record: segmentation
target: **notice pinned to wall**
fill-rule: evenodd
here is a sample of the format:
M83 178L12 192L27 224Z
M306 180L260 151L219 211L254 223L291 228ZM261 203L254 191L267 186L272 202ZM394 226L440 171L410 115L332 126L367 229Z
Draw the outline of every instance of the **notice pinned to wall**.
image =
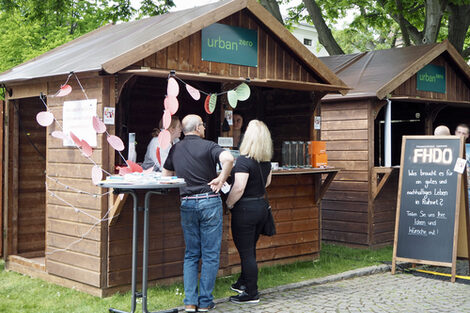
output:
M63 107L63 131L66 136L63 141L63 146L75 146L75 145L68 135L72 131L79 139L84 140L92 147L96 147L97 143L96 132L93 127L92 120L93 116L96 116L97 104L97 99L88 99L90 100L69 101L65 101Z

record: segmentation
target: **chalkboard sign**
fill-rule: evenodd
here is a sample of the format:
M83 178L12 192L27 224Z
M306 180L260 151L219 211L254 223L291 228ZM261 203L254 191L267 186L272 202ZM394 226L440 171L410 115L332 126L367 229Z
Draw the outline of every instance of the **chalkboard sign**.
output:
M453 170L458 158L463 158L463 139L452 136L404 136L401 160L399 194L397 205L397 214L394 251L394 258L410 259L419 263L451 266L455 260L456 229L458 225L455 220L459 215L462 175Z

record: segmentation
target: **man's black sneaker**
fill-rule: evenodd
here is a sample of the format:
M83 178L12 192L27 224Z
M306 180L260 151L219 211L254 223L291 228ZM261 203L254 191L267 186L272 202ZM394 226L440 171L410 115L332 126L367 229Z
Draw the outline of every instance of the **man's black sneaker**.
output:
M231 296L230 299L231 302L240 304L247 303L257 303L260 301L259 298L259 293L255 293L257 294L253 296L248 295L244 290L243 292L236 296Z
M238 282L235 283L231 285L231 290L232 290L241 294L242 293L246 290L246 286L241 284Z

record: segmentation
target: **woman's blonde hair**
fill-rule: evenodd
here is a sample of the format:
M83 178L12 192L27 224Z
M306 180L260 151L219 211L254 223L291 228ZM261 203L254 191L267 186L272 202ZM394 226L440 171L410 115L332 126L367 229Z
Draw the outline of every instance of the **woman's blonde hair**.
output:
M159 126L158 128L154 128L152 132L152 137L158 137L159 134L161 129L163 128L163 120L162 118L159 122ZM171 118L171 122L169 128L176 128L176 127L180 121L178 116L172 115Z
M270 132L266 124L261 121L257 120L251 120L248 125L244 134L243 140L239 149L241 155L245 155L259 162L266 161L270 161L272 157L273 151L273 146Z

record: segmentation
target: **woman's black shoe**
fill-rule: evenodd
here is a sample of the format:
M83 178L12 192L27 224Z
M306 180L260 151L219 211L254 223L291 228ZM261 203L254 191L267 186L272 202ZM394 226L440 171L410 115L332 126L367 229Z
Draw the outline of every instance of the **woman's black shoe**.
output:
M241 294L242 293L246 290L246 286L238 282L235 283L231 285L231 290L232 290Z
M260 301L259 298L259 293L257 293L253 296L248 295L244 290L243 292L236 296L231 296L230 299L231 302L240 304L247 303L257 303Z

